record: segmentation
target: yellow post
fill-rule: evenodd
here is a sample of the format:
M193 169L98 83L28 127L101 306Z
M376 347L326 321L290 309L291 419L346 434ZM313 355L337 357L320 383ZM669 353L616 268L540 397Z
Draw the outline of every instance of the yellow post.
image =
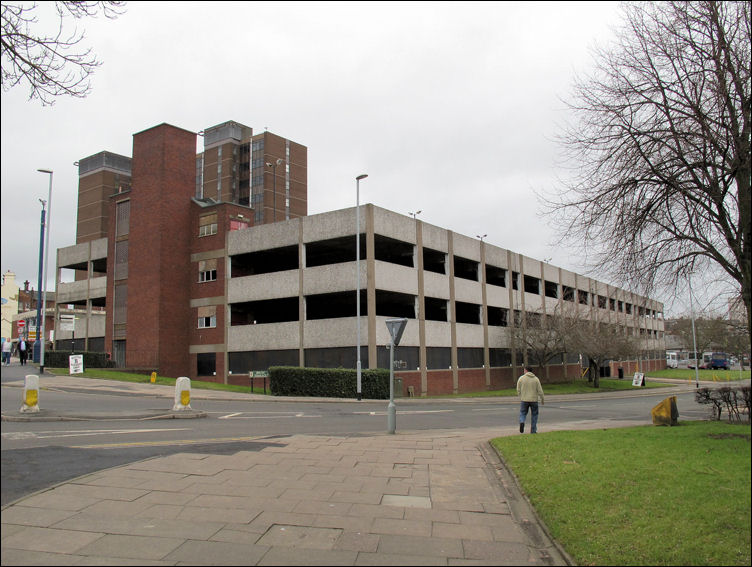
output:
M152 371L150 380L152 384L156 383L157 373Z

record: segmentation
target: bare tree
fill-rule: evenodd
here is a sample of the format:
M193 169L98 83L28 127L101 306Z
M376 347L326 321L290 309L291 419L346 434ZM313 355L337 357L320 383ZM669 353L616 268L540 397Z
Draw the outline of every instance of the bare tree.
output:
M526 352L528 363L543 368L553 360L566 353L565 336L562 330L562 318L549 315L545 317L539 312L529 312L527 316L527 326L515 326L512 331L515 346L520 351Z
M600 322L581 318L570 322L568 333L568 347L571 352L577 352L587 357L589 361L589 368L594 387L599 388L599 370L607 362L611 360L622 360L631 358L639 351L637 338L630 334L630 329L620 325Z
M87 17L95 17L101 11L106 18L113 19L122 14L126 2L116 1L57 1L55 5L59 21L57 34L53 36L35 33L38 23L35 13L37 5L2 3L2 35L0 40L2 67L2 87L4 91L21 84L28 84L30 89L29 100L39 99L43 105L53 105L57 96L66 95L83 98L91 91L90 76L100 64L90 48L84 48L80 45L85 35L76 29L69 33L64 30L67 16L77 20Z
M722 271L738 286L747 308L747 332L752 331L752 242L750 144L752 125L750 121L750 3L745 1L702 1L637 2L624 5L625 24L613 49L595 49L596 66L590 76L576 79L573 100L568 103L576 120L562 131L561 140L575 171L572 180L564 182L564 190L544 200L568 240L589 246L601 271L608 269L617 280L629 282L648 293L660 286L674 288L695 270Z
M512 331L516 348L527 352L528 361L543 368L557 357L569 354L582 354L589 359L590 379L595 387L599 387L599 369L606 361L626 359L638 353L638 339L631 334L631 329L622 325L593 319L588 312L581 310L567 302L562 302L553 311L544 316L539 312L530 312L526 314L527 325L515 327Z

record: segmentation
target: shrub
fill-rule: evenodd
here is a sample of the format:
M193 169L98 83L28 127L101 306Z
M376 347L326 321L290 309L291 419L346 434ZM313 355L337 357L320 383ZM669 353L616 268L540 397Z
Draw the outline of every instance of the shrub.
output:
M728 417L728 422L736 421L741 422L743 418L742 414L746 414L746 421L750 422L750 386L742 386L734 388L729 387L711 388L704 387L696 390L695 399L697 403L711 405L711 418L714 420L720 420L725 407Z
M269 368L270 388L272 395L281 396L305 396L347 398L354 398L357 393L357 373L355 369L332 368L305 368L284 366ZM389 399L389 371L385 369L367 369L361 371L361 389L362 397L368 399Z

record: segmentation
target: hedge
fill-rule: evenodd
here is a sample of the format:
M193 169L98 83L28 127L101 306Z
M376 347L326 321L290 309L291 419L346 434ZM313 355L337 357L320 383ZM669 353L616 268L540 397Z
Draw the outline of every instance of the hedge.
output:
M346 398L354 398L357 394L357 373L355 369L333 368L306 368L282 366L269 367L270 389L273 396L304 396ZM363 398L370 399L389 399L389 369L366 369L361 371L361 393Z
M84 369L89 368L114 368L116 363L108 358L107 353L101 352L76 352L72 354L83 354L83 359ZM45 366L51 368L69 368L69 358L72 353L69 351L45 351Z

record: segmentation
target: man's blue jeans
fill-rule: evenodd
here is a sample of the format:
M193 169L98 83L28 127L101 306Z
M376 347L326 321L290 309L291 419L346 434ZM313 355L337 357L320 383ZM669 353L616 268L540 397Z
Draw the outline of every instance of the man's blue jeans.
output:
M531 433L537 433L537 425L539 408L538 406L538 402L530 402L522 401L520 404L520 408L519 423L525 423L527 415L529 408L531 411Z

